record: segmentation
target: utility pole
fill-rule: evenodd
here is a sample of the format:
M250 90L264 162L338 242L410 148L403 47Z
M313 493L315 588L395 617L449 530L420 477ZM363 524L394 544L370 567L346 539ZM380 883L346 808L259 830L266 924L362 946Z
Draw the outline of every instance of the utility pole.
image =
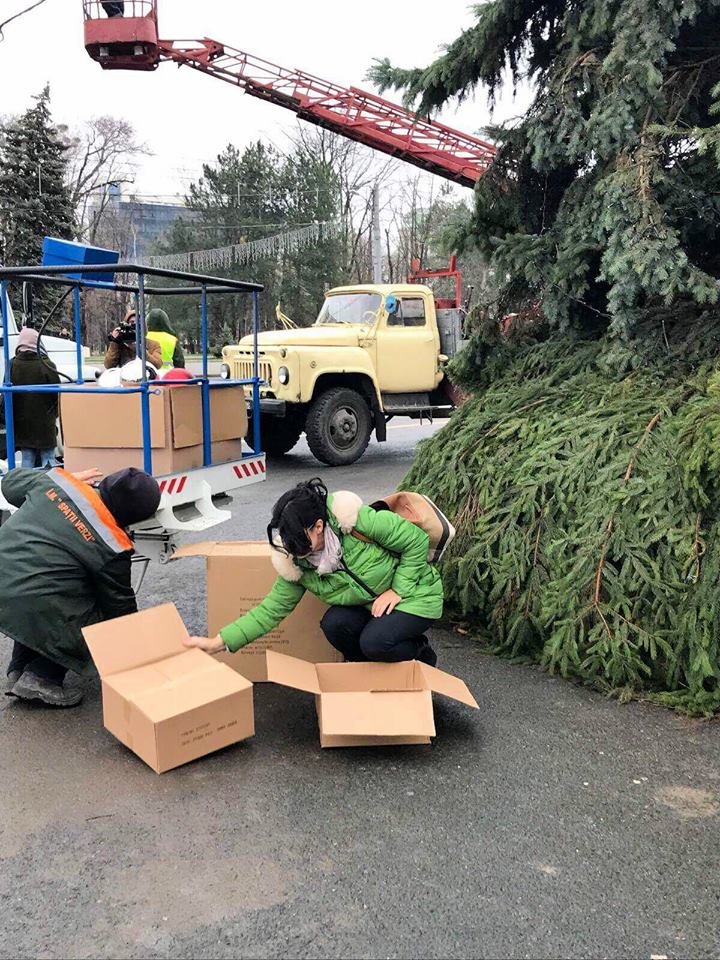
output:
M379 185L376 181L373 190L372 235L372 251L373 283L382 283L382 253L380 227L380 190Z

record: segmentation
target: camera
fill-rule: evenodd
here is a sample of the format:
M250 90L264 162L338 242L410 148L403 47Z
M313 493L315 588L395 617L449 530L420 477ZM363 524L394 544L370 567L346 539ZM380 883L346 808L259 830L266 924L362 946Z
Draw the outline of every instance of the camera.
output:
M110 339L117 343L130 343L136 341L136 329L134 320L123 320L118 326L118 333L114 336L110 335Z

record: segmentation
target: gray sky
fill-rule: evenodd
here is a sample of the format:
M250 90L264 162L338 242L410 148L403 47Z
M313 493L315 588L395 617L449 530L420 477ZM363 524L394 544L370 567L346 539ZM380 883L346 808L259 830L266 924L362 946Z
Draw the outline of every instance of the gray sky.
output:
M241 146L259 137L281 146L297 121L290 112L247 96L231 86L191 70L164 63L155 73L104 71L86 55L83 45L82 0L46 0L45 4L5 28L5 40L0 45L0 111L7 116L24 110L46 82L50 81L54 119L71 126L93 115L112 114L129 119L154 155L142 161L133 190L147 198L171 199L199 174L202 161L211 161L229 141ZM338 83L373 89L364 78L373 58L387 56L398 66L426 65L474 19L465 0L417 0L413 3L366 0L360 3L325 0L303 3L293 0L159 0L160 36L179 39L207 36L279 64L297 68ZM473 100L443 112L439 119L467 132L477 132L490 118L483 92ZM522 112L526 93L515 103L509 95L498 104L496 120ZM28 5L31 0L2 0L2 14L6 17Z

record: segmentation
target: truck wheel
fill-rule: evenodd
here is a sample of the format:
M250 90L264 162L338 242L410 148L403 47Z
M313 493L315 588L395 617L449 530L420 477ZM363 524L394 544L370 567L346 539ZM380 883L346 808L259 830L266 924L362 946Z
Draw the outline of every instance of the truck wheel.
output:
M318 460L330 466L351 464L360 458L368 445L372 429L371 413L367 402L360 394L350 388L333 388L322 394L313 402L308 413L306 424L307 441L311 451Z
M293 416L281 417L261 414L260 424L261 428L261 445L264 451L270 456L281 456L289 452L297 443L304 429L302 418ZM246 440L252 449L253 443L253 427L252 418L249 418Z

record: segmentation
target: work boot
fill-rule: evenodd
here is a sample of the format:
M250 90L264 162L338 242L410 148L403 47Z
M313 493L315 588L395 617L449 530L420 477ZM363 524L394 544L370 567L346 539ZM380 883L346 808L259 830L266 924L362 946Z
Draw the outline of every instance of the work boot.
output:
M62 683L53 682L38 676L26 669L13 686L11 694L16 697L26 700L37 700L49 706L64 708L68 708L76 706L83 700L83 692L78 689L66 689Z
M8 670L7 677L7 683L5 693L6 696L10 697L14 696L13 691L14 684L20 679L23 671L18 669Z
M416 659L421 662L433 667L437 666L437 655L429 643L425 642L418 650L416 655Z

